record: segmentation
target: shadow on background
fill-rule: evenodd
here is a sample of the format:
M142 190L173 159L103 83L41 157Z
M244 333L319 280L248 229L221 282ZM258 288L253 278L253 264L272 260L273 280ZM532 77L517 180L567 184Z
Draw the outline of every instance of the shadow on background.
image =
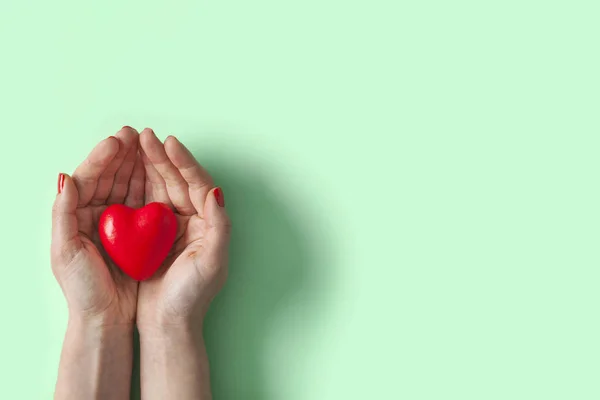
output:
M311 226L309 233L306 222L295 220L289 208L277 201L277 191L258 176L253 176L252 168L235 168L236 163L226 164L232 157L222 153L220 158L213 152L208 160L204 155L208 151L197 152L192 144L190 149L211 173L218 185L223 187L227 209L233 224L228 281L223 290L213 302L205 323L205 338L210 361L213 398L220 400L238 399L253 400L275 400L266 371L268 342L270 334L286 320L297 321L303 332L310 327L312 317L317 315L324 305L316 299L325 297L323 291L327 285L322 274L315 270L323 267L309 251L304 239L319 231L319 226ZM139 345L136 333L134 370L131 399L139 399ZM298 355L302 350L290 347L289 363L299 362ZM278 348L278 358L282 349Z

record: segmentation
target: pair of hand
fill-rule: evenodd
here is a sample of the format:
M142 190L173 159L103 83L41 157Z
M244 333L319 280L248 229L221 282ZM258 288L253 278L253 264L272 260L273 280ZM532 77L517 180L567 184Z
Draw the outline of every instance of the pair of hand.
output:
M210 302L224 284L227 274L230 221L225 211L223 193L214 183L211 177L181 142L171 135L162 143L149 128L139 133L133 128L123 127L117 134L100 142L71 176L64 174L59 175L58 193L53 209L52 249L51 254L53 272L67 300L70 319L93 322L103 326L132 325L136 323L140 330L179 324L201 323ZM164 264L152 278L139 283L131 279L113 264L101 246L97 229L99 217L109 204L122 204L137 208L152 202L161 202L170 206L178 218L178 231L175 243Z

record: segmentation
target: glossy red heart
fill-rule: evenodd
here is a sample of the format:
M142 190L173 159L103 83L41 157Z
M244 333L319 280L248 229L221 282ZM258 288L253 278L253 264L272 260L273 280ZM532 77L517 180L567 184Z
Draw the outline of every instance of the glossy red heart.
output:
M99 220L99 233L102 244L107 253L117 266L133 279L140 281L147 279L152 276L161 265L167 256L176 238L177 226L177 219L172 210L165 204L153 202L139 209L134 209L121 204L115 204L106 208Z

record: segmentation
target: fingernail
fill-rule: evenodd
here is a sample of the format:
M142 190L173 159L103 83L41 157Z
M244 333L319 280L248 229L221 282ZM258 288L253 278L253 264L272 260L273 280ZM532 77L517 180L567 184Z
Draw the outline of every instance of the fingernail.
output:
M214 189L213 193L217 202L217 203L220 207L224 207L225 205L225 201L222 189L219 187L218 187Z
M120 129L134 129L130 126L124 126Z
M61 193L63 189L64 185L64 182L65 176L63 173L59 173L58 180L58 193Z

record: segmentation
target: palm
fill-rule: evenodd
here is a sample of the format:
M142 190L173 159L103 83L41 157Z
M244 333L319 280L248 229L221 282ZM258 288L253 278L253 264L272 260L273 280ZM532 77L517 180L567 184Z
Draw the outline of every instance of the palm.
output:
M90 266L85 269L78 269L81 273L86 275L84 281L91 283L87 288L88 296L82 305L83 309L93 310L100 312L112 307L124 320L133 321L135 317L137 290L137 283L125 275L109 258L103 248L100 241L97 227L100 216L107 206L100 205L98 206L88 206L77 209L76 213L80 239L83 244L81 262Z
M189 257L193 247L197 247L196 254L202 250L200 244L204 235L204 221L200 216L196 215L189 216L176 213L178 227L178 233L172 249L163 265L163 273L162 277L173 275L177 269L178 261Z

